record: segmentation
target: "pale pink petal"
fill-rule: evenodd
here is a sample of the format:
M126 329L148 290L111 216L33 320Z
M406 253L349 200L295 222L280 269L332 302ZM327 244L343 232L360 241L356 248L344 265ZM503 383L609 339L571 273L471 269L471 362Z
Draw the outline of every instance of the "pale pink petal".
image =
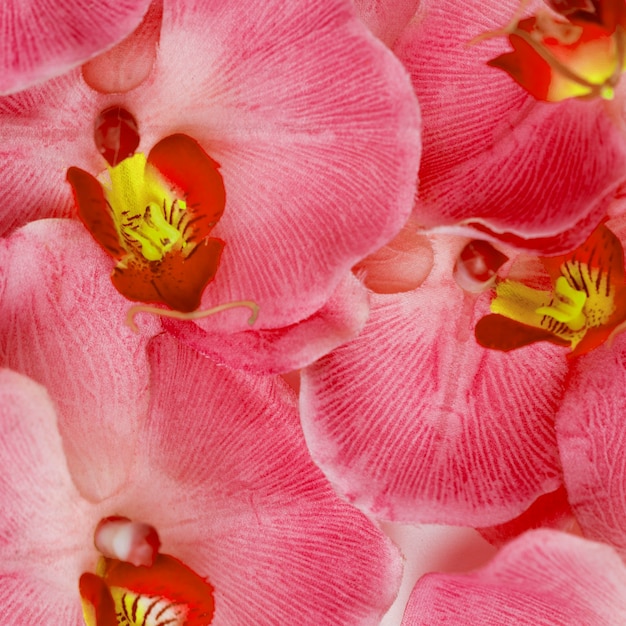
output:
M569 499L585 535L614 545L626 556L626 502L624 496L626 492L626 443L624 425L624 417L626 409L626 336L620 335L612 346L602 346L574 362L562 405L557 416L557 430L558 442Z
M128 302L113 289L109 276L111 263L79 223L68 220L42 220L20 229L1 244L0 329L0 364L26 374L46 387L59 412L59 426L72 475L83 496L93 499L103 498L117 490L126 478L139 420L147 408L148 367L145 355L146 338L159 327L152 319L143 325L144 333L134 334L124 323Z
M140 513L159 530L164 552L172 553L211 581L216 590L216 616L212 626L231 624L263 624L376 625L391 603L399 585L401 567L397 551L366 517L338 499L319 470L311 462L301 435L293 392L279 379L252 376L215 364L165 334L154 339L150 349L153 376L151 412L137 452L138 464L129 490L116 502L122 514L136 517Z
M2 368L0 375L0 497L3 506L0 521L0 584L2 588L2 606L0 610L3 624L22 624L49 623L52 614L54 623L79 625L80 605L77 585L82 568L95 553L89 533L89 514L70 477L56 424L56 416L51 401L43 388L26 377Z
M218 363L259 374L269 374L284 373L304 367L354 337L362 330L369 314L369 295L364 286L348 272L327 303L318 311L308 318L296 324L279 329L257 330L253 329L230 334L204 331L195 323L163 320L163 326L177 338ZM243 309L243 315L250 316L248 309Z
M135 88L147 79L154 66L160 34L163 6L163 0L154 0L150 6L141 23L131 34L110 50L94 58L82 67L82 76L86 83L94 89L103 93L123 93Z
M503 72L487 66L486 62L506 50L508 45L504 36L469 46L473 37L506 26L519 6L518 0L485 0L469 2L465 0L423 0L415 17L393 48L411 74L424 119L423 154L420 170L419 202L415 214L427 226L480 221L496 233L509 233L525 239L539 239L570 231L562 246L571 246L583 241L605 212L604 203L622 179L626 144L623 133L618 127L618 111L600 101L569 100L558 104L537 102Z
M506 523L490 527L481 528L477 529L485 539L494 545L501 546L528 530L539 528L551 528L571 532L579 528L569 504L565 487L561 485L557 490L542 495L533 502L529 508L516 518Z
M567 368L562 348L539 344L505 354L484 349L475 342L472 325L487 311L488 293L478 301L471 295L464 295L451 278L453 262L465 241L442 239L435 248L436 268L417 291L396 295L372 295L372 314L360 336L302 371L301 408L304 431L313 456L337 488L350 501L384 519L482 526L503 522L520 514L541 494L556 489L561 483L553 422Z
M5 0L0 11L0 94L10 93L65 72L115 44L135 29L140 22L149 5L149 0L101 0L97 2L86 2L79 0Z
M131 93L115 98L89 92L73 73L54 84L0 100L0 157L9 164L0 175L0 186L13 201L0 217L11 228L34 216L71 214L70 188L64 181L65 169L73 164L97 174L104 166L92 142L94 120L105 106L114 103L127 107L137 120L141 137L140 150L146 151L166 135L181 131L195 137L221 166L227 197L226 212L213 233L227 242L216 279L204 293L203 309L232 300L252 299L261 307L257 329L284 327L306 319L323 306L350 267L394 236L411 213L420 152L420 125L418 107L408 75L390 51L372 37L346 0L330 0L312 5L304 0L270 0L249 5L224 0L208 3L173 1L164 5L159 51L151 76ZM246 330L245 315L227 314L202 324L205 329Z
M419 4L420 0L354 0L354 4L360 17L375 35L390 47L414 15Z
M626 620L626 569L616 553L610 547L554 531L541 530L528 533L504 548L489 565L474 573L461 575L431 574L424 576L417 584L409 601L402 626L410 626L442 624L464 626L469 623L485 626L556 626L620 624Z

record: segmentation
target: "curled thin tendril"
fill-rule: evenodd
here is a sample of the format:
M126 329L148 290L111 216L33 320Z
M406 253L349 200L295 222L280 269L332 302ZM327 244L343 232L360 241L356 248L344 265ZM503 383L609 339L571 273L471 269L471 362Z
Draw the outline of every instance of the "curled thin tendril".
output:
M135 316L139 313L149 313L164 317L168 317L186 321L191 321L205 318L229 309L243 307L249 308L252 312L247 324L252 325L256 322L259 312L259 307L254 301L236 301L228 303L222 304L207 310L201 310L189 312L183 312L159 308L155 306L145 305L134 305L128 310L125 322L135 333L140 331L134 320Z

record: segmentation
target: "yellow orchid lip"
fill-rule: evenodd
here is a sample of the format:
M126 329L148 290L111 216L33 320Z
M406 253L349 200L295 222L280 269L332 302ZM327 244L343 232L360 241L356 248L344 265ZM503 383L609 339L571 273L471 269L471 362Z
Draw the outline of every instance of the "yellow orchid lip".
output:
M572 355L583 354L603 343L626 318L626 287L623 250L619 240L605 225L600 225L580 247L566 255L541 259L552 282L552 290L535 289L516 281L504 280L495 285L496 296L491 305L492 314L478 321L475 332L478 343L489 348L506 351L542 340L571 347Z

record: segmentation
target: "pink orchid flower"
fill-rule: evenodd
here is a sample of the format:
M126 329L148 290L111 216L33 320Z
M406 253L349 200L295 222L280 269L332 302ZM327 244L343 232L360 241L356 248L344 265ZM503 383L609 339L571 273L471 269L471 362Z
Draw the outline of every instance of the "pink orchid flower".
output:
M359 331L367 312L367 294L349 277L349 267L392 237L406 221L411 209L420 150L418 107L407 75L398 60L361 25L347 0L318 3L275 1L252 7L229 2L185 2L166 0L158 17L161 28L137 39L132 54L157 49L147 76L130 90L116 84L112 69L120 58L112 52L46 83L0 100L1 156L0 184L10 200L0 218L5 233L39 217L70 217L78 215L71 188L64 177L74 167L105 183L107 165L94 142L94 126L101 113L112 106L121 107L136 119L138 139L136 154L148 156L168 137L184 135L201 148L223 181L226 201L219 222L211 224L211 238L225 242L219 260L215 254L206 262L218 267L201 297L201 310L233 301L253 301L260 309L253 329L248 325L249 311L235 311L172 329L208 354L212 351L233 366L264 372L286 371L305 364ZM179 208L190 190L171 171L185 171L180 161L164 171L161 162L156 169L166 178L165 194L174 193L160 215L167 221L174 200ZM202 343L194 334L200 328L207 333ZM137 197L150 188L143 180ZM117 260L103 261L113 271Z
M489 65L496 57L510 53L507 25L519 14L519 0L476 2L453 0L421 0L411 21L390 45L410 73L422 113L424 130L415 219L426 228L444 227L476 237L476 231L523 248L540 250L544 255L569 251L584 241L606 213L608 205L624 175L626 148L621 111L624 91L618 83L620 70L610 53L610 42L599 53L595 41L607 39L598 32L578 50L569 75L583 65L592 75L608 66L615 101L571 99L556 103L540 101L537 89L532 95L509 76ZM545 67L537 68L536 57L529 54L516 58L518 74L526 72L528 82L543 80ZM378 32L393 31L393 21L373 22L367 2L358 2L366 20ZM547 2L524 3L525 15L543 14L550 10ZM399 0L393 3L401 13L410 3ZM601 0L592 6L614 5L613 0ZM566 59L558 66L567 73ZM578 3L550 3L558 6Z
M401 626L413 626L437 624L464 625L471 621L487 626L509 625L514 626L569 626L573 624L620 624L626 620L626 567L614 550L607 546L555 531L542 530L527 533L501 550L489 565L470 574L428 574L420 579L413 590Z
M451 236L422 237L407 247L407 234L402 247L392 242L388 249L403 247L403 255L420 263L426 257L434 260L422 267L422 277L401 275L391 293L371 293L371 314L361 334L303 370L300 397L303 426L311 454L339 491L349 500L377 517L395 521L450 524L483 527L499 524L517 517L540 496L557 490L562 483L554 423L568 366L564 348L543 342L506 353L483 348L474 337L475 322L489 313L490 293L469 293L455 282L455 264L469 240ZM386 264L388 281L402 264ZM382 269L376 258L376 280L384 282ZM369 272L367 261L360 269Z
M63 2L47 2L40 0L5 0L0 11L0 94L12 93L66 72L116 44L132 32L139 24L149 4L149 0L133 1L116 1L106 0L96 3L86 3L79 0L67 0Z
M0 620L5 624L55 623L79 626L83 609L88 623L109 626L112 612L144 614L156 607L178 624L376 624L395 596L400 572L399 555L369 520L338 499L308 455L299 428L294 395L280 379L254 376L219 366L165 334L153 338L155 321L137 335L117 321L126 301L112 287L105 264L79 264L90 238L79 223L68 220L43 220L19 230L1 244L0 309L0 424L2 516L0 523L0 576L3 592ZM152 568L144 564L147 557L156 559Z

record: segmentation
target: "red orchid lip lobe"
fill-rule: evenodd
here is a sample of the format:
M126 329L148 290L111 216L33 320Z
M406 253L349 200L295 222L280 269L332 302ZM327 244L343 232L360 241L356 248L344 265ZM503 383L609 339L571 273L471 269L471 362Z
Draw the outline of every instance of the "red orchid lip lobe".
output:
M214 606L212 585L174 557L159 553L160 541L156 529L148 524L132 521L124 516L111 516L99 521L94 534L94 543L103 556L98 565L96 574L87 572L80 576L79 585L85 623L89 626L117 626L122 623L133 624L183 626L208 626L212 621Z

